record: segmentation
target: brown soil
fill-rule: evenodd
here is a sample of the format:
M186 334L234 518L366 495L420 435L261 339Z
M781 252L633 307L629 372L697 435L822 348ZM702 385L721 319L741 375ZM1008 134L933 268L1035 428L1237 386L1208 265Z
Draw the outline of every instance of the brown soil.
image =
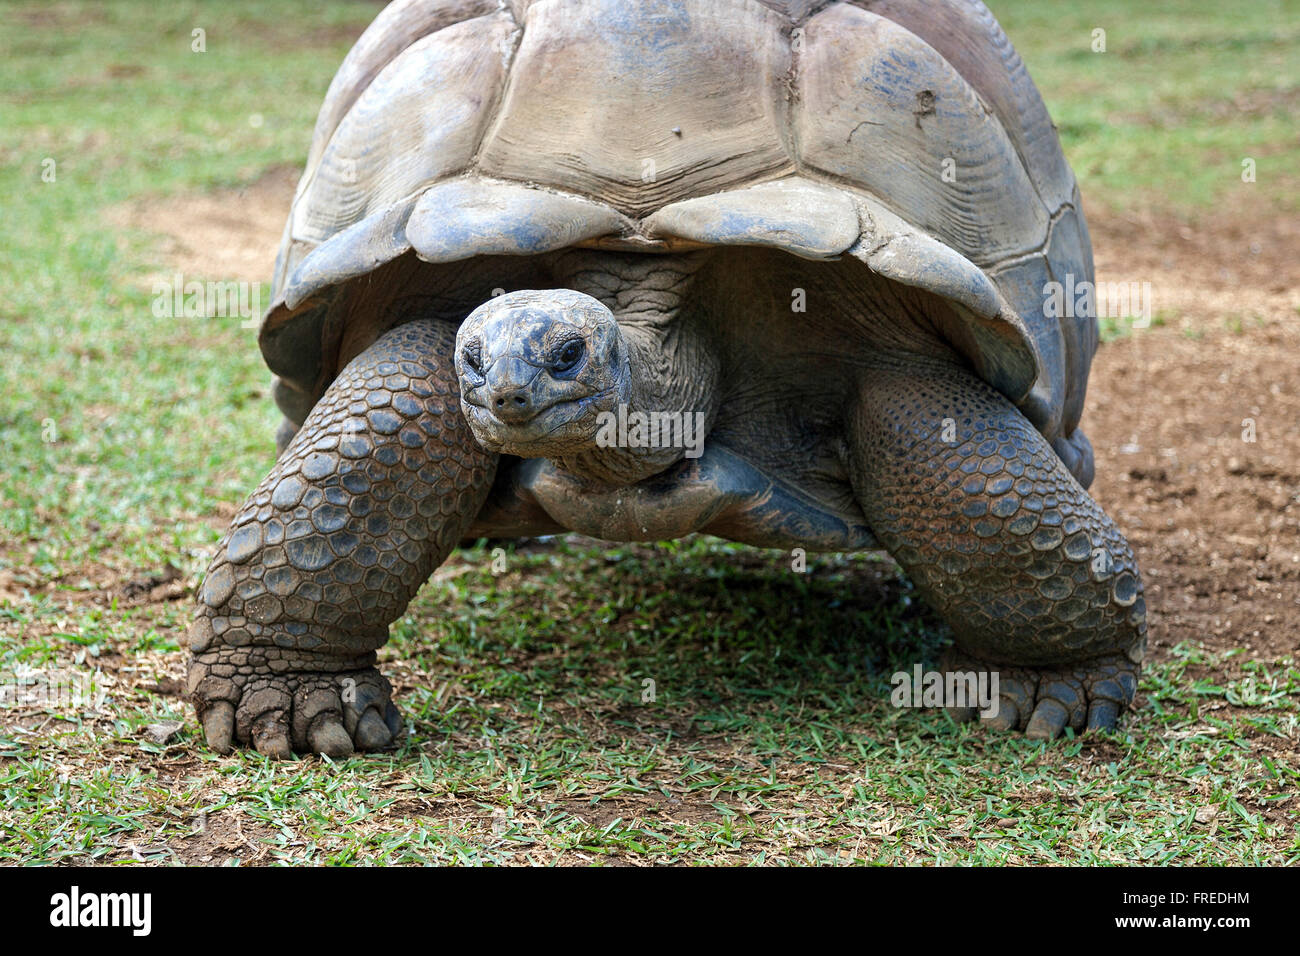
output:
M1293 655L1300 644L1300 281L1300 225L1258 201L1243 201L1193 220L1156 213L1093 213L1090 219L1099 282L1150 283L1156 324L1103 345L1094 363L1084 424L1097 453L1097 478L1092 491L1134 543L1145 576L1154 653L1188 640L1216 652L1249 646L1252 659ZM279 168L245 189L138 203L112 212L113 221L162 232L167 265L196 276L267 281L296 182L296 171Z
M157 260L165 264L166 278L178 270L188 279L259 282L269 283L279 243L301 169L284 166L275 168L247 186L194 195L151 198L115 206L105 216L109 225L161 235L156 251ZM148 287L157 276L144 276L141 284Z
M1095 217L1091 224L1099 281L1151 282L1156 312L1169 313L1165 326L1138 331L1103 346L1094 363L1084 424L1098 454L1097 478L1092 491L1125 531L1140 557L1146 585L1154 651L1192 640L1213 651L1249 647L1255 659L1293 655L1300 644L1300 295L1297 221L1244 205L1200 222L1181 223L1148 215L1135 220Z

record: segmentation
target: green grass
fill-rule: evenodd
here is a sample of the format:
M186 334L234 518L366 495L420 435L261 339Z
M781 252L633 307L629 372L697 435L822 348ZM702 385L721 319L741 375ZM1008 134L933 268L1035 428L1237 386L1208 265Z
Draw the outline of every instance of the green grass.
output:
M1290 760L1299 721L1300 668L1218 658L1184 646L1143 677L1144 704L1119 734L1038 744L953 725L944 715L889 706L887 674L938 654L940 630L887 565L869 556L818 559L808 575L794 574L782 557L697 538L687 544L607 548L579 541L510 552L505 574L493 575L491 554L481 547L455 556L397 627L385 656L415 733L392 755L278 766L251 754L217 759L199 745L192 724L164 749L141 741L140 729L151 722L189 717L173 698L139 692L117 699L108 716L55 721L37 738L12 728L0 737L0 797L15 819L0 843L0 859L210 861L242 860L344 863L567 861L982 863L1284 863L1300 859L1287 803L1300 777ZM114 625L51 606L27 610L27 662L67 659L66 634L83 635L86 660L116 652L152 674L164 670L178 621L172 608ZM655 700L642 700L645 679L654 680Z
M0 49L0 276L0 448L0 672L99 673L110 695L102 713L83 706L0 708L0 860L31 862L590 862L1067 862L1290 863L1300 859L1294 799L1300 676L1293 663L1180 649L1145 672L1140 705L1119 733L1043 746L952 725L943 715L890 708L888 674L939 654L947 634L888 563L869 556L816 559L808 576L791 573L786 556L702 540L614 549L578 539L514 551L498 577L484 548L457 553L398 625L385 657L414 733L394 755L276 766L250 754L218 759L202 746L176 684L191 599L131 606L117 595L123 582L174 565L191 588L233 507L271 464L274 416L253 335L234 319L154 319L141 277L169 266L150 238L108 226L104 211L133 197L178 195L251 182L272 166L301 163L321 96L354 35L375 14L374 4L110 3L4 4ZM1187 216L1256 187L1294 206L1296 191L1278 187L1295 165L1296 22L1277 4L1180 3L1159 9L1021 1L994 5L1047 98L1089 199L1122 208L1147 203ZM148 743L141 731L162 720L187 721L167 745ZM1247 188L1239 179L1240 155L1259 159L1259 183ZM1092 26L1108 29L1108 53L1088 52ZM193 28L206 29L207 53L190 52ZM56 181L41 181L44 159L56 160ZM643 680L655 681L656 700L642 702Z
M1300 143L1293 132L1300 105L1300 8L1293 0L1227 5L1209 0L1173 0L1162 4L1135 5L1127 0L1089 0L1085 3L993 2L989 5L1018 49L1047 104L1088 204L1120 212L1140 207L1207 214L1220 204L1255 200L1261 191L1284 210L1300 210ZM1255 183L1242 182L1242 160L1255 160ZM1105 30L1105 52L1093 52L1093 30Z
M1148 319L1144 319L1130 315L1118 317L1104 316L1098 317L1099 334L1101 342L1106 343L1131 335L1136 331L1140 331L1146 328L1163 328L1167 323L1166 314L1158 313Z

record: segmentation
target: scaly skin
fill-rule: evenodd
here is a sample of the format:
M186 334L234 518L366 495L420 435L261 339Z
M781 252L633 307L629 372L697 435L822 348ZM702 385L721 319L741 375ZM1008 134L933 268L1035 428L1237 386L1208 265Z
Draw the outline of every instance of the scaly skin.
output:
M849 435L854 487L871 528L953 630L958 653L957 670L997 670L1000 674L1002 707L992 726L1023 729L1032 737L1052 738L1067 726L1113 727L1119 712L1131 702L1146 641L1145 606L1136 561L1123 535L1065 468L1050 446L1006 398L962 368L911 356L866 372L860 400L850 415ZM944 442L944 419L951 419L954 441Z
M1123 653L1090 659L1079 664L1037 667L999 666L999 706L996 713L980 720L995 731L1022 730L1029 738L1052 739L1066 726L1077 731L1112 728L1135 695L1139 665ZM950 650L942 664L944 672L969 672L989 669L989 663L965 656L958 650ZM948 709L958 721L971 721L976 715L973 707Z
M386 747L400 728L387 681L375 670L375 652L422 583L449 554L485 502L498 460L475 442L461 413L453 361L455 325L421 320L390 331L346 367L312 411L273 468L234 519L209 568L199 596L200 612L189 633L189 689L210 746L224 753L236 742L284 759L294 750L340 755Z

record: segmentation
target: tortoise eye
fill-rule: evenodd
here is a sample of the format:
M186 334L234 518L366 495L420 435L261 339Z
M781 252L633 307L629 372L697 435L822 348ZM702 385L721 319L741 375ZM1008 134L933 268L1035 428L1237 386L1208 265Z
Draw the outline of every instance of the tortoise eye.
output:
M480 349L476 346L469 346L464 349L462 353L463 360L466 366L473 372L478 375L482 374Z
M582 341L574 340L566 344L558 354L555 369L557 371L566 371L574 367L582 359L584 352L584 347Z

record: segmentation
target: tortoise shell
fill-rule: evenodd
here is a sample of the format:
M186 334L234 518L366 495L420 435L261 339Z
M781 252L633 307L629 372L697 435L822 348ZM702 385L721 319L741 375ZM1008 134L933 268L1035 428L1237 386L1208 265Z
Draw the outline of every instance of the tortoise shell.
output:
M401 257L462 271L478 257L531 257L573 245L656 253L723 245L775 247L804 259L856 258L881 276L943 296L953 308L940 330L983 378L1013 401L1064 457L1080 416L1097 334L1095 314L1047 315L1044 284L1093 281L1093 263L1079 192L1042 99L1004 33L983 3L960 0L509 0L398 0L381 13L348 55L327 92L282 241L260 342L286 416L299 424L338 371L338 354L352 313L334 307L343 288L393 298L407 270L383 270ZM1091 454L1074 472L1088 483Z

